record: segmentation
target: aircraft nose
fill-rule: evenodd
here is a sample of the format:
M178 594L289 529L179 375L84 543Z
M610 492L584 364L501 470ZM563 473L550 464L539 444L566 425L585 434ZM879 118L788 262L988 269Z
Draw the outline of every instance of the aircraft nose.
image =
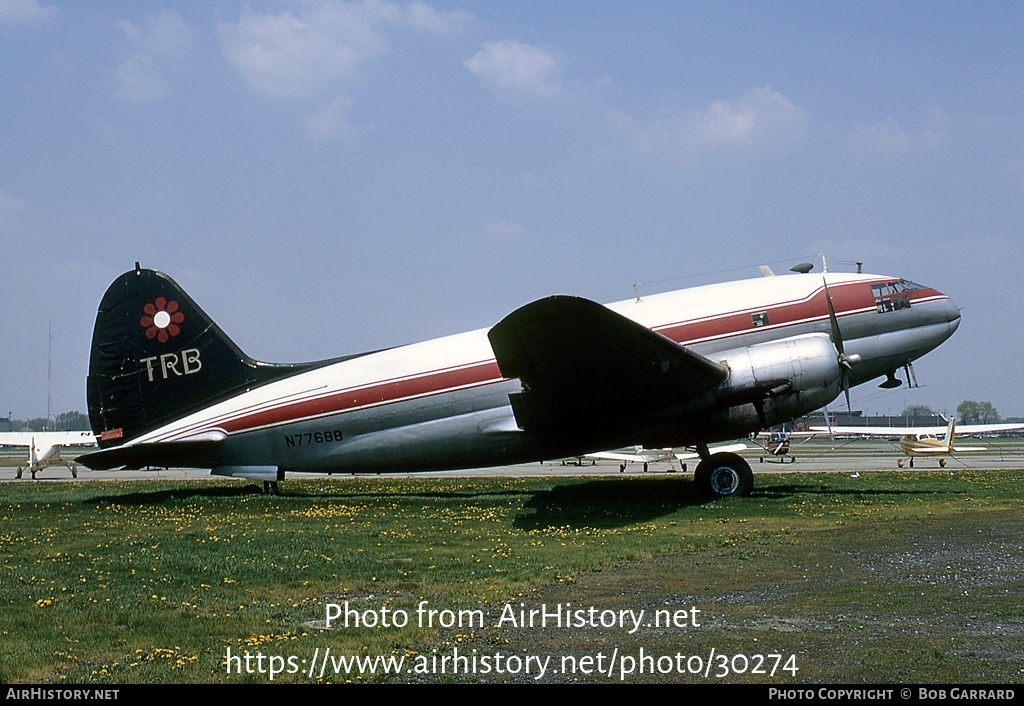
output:
M945 314L949 329L949 334L952 335L957 329L961 320L961 314L959 309L953 301L947 297L945 301Z
M947 337L953 335L959 325L959 320L961 320L961 313L959 313L959 308L948 296L943 300L942 313L942 317L945 321L949 331L946 335Z

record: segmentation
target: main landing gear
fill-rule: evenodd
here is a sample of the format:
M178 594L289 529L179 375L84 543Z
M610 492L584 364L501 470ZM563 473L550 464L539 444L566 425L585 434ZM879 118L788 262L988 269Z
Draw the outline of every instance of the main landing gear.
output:
M714 454L707 453L706 445L698 448L702 459L695 470L694 477L698 493L706 497L717 498L736 496L741 497L749 496L753 488L753 473L748 463L741 457L734 453L723 452Z
M940 468L945 468L947 463L947 459L943 458L938 458L938 464ZM901 459L897 459L897 464L899 468L903 468L905 463L905 459L899 458ZM910 468L914 468L914 457L910 457L908 464Z

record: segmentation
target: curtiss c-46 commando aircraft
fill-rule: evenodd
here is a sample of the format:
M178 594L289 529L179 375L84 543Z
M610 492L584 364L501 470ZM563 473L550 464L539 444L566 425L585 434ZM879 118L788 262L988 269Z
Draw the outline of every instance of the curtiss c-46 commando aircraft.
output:
M855 274L802 274L737 281L648 296L605 306L573 296L549 296L521 307L490 328L379 351L304 364L265 364L245 355L168 275L137 266L113 281L101 301L94 330L87 388L90 422L101 449L78 460L92 468L163 466L210 468L214 474L277 482L289 472L414 472L492 466L567 457L635 445L651 448L693 446L702 458L694 473L699 491L710 496L748 495L754 483L750 466L735 453L711 453L707 444L740 438L821 408L851 387L885 375L890 385L896 370L937 347L957 329L961 313L944 293L897 277Z

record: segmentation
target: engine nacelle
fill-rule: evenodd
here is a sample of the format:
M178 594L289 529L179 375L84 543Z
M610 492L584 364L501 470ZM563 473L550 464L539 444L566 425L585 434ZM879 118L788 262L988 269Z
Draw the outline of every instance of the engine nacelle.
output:
M761 425L767 426L799 416L820 408L835 399L840 390L841 376L837 350L826 334L809 334L729 351L717 357L729 370L731 375L715 395L720 401L733 405L751 403Z

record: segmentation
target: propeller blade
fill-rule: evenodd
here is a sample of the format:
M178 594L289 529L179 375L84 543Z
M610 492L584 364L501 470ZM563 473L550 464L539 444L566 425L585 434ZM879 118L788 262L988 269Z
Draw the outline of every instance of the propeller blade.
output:
M825 276L823 282L831 329L831 339L838 353L837 361L841 369L841 382L848 408L848 412L852 412L852 408L849 387L849 372L852 368L852 360L845 355L843 338Z
M838 322L834 306L825 277L823 275L823 282L831 328L831 337L834 344L842 359L844 353L844 346L842 334ZM840 362L843 362L841 358Z
M827 428L828 428L829 432L830 439L834 442L835 439L830 419L830 415L826 404L822 409L823 414Z

